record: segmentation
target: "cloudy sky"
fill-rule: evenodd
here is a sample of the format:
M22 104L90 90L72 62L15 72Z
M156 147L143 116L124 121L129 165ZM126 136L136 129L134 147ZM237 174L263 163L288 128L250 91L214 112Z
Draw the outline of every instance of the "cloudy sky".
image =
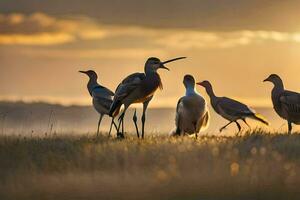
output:
M187 73L194 75L197 80L207 79L211 81L217 94L234 97L255 106L270 106L270 84L263 84L262 80L271 73L278 73L283 79L287 88L300 91L299 77L300 71L300 1L294 0L194 0L153 0L149 1L133 0L88 0L84 1L74 0L1 0L0 8L0 99L34 101L39 100L67 104L89 104L90 100L86 88L87 78L77 72L78 70L93 69L98 72L101 84L105 85L113 90L124 77L130 73L143 70L144 62L148 57L155 56L163 60L179 56L187 56L188 59L169 64L170 72L160 71L165 89L157 94L151 106L175 106L178 98L184 93L182 78ZM200 93L204 93L203 88L197 88Z

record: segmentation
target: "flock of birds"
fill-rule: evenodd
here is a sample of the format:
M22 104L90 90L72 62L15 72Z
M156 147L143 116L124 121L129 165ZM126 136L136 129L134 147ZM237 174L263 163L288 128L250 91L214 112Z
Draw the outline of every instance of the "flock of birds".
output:
M109 137L113 127L116 129L117 137L124 138L124 117L130 105L136 103L143 103L143 110L141 119L142 123L141 136L138 128L136 111L134 112L133 119L135 125L137 137L144 138L146 115L146 111L150 101L151 101L156 90L163 87L160 76L156 70L163 69L170 70L164 65L187 57L180 57L162 62L159 58L151 57L145 62L144 73L134 73L126 77L118 86L115 93L97 82L98 76L94 70L78 71L85 74L89 77L87 88L92 98L93 105L95 109L100 115L98 123L97 134L98 135L101 122L104 115L108 115L112 118L109 133ZM268 126L268 122L264 117L258 114L248 106L240 102L230 98L216 96L209 81L196 82L193 76L185 74L183 82L186 89L185 95L179 99L176 109L176 116L175 121L176 129L172 132L172 136L190 134L195 134L196 138L198 133L208 127L210 117L206 101L195 89L196 84L204 87L209 97L213 109L221 116L229 121L226 125L220 128L220 132L226 128L230 124L235 123L240 132L241 126L237 120L241 120L250 128L246 120L248 118L256 120ZM288 121L288 132L291 133L292 129L292 124L300 124L300 94L292 91L285 90L281 78L275 74L271 74L265 81L271 82L274 86L272 90L271 96L274 109L279 116ZM118 123L117 125L114 120L119 114Z

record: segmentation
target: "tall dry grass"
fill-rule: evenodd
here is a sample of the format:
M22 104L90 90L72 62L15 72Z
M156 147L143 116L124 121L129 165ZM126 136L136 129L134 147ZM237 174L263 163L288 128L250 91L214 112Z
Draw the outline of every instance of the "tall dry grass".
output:
M171 138L164 136L158 136L148 137L142 141L130 136L125 141L101 136L97 138L93 136L77 135L38 137L6 136L0 136L0 199L24 199L28 200L41 199L142 199L214 199L218 200L227 199L256 199L300 199L300 134L269 134L258 130L235 137L201 136L196 140L192 138Z

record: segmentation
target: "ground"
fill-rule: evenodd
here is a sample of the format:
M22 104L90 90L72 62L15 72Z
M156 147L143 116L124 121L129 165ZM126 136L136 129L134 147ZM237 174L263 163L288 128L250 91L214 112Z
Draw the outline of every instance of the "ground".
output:
M170 138L166 136L148 136L143 140L138 140L132 135L123 140L107 137L106 133L98 137L91 135L50 135L37 137L11 136L0 135L0 199L7 200L23 199L30 200L53 199L57 200L66 199L144 199L178 199L190 200L194 199L217 200L228 199L232 200L263 199L300 199L300 134L295 133L291 135L276 133L267 133L258 130L246 133L241 136L228 137L222 136L201 136L197 139L188 137Z

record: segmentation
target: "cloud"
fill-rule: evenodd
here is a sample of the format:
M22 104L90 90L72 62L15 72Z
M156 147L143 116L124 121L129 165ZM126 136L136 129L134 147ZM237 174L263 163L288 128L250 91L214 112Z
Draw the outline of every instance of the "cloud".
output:
M213 48L230 48L238 46L243 46L253 44L257 44L265 42L295 42L300 43L300 33L288 33L272 31L257 31L241 30L243 31L225 32L212 32L190 31L178 31L177 33L169 34L163 36L155 41L159 44L164 45L170 48L173 48L186 50L190 49Z
M71 27L70 26L71 22L69 20L68 25L67 27L66 24L66 20L58 20L55 18L45 14L41 13L34 13L30 15L26 15L18 13L12 13L10 14L4 15L0 15L0 33L3 34L34 34L44 32L51 32L49 33L56 32L66 30Z
M112 39L120 45L115 49L130 48L130 46L124 46L123 41L128 38L141 38L140 49L148 47L143 46L146 42L151 43L154 50L159 49L169 49L169 48L182 50L212 48L229 48L254 44L259 44L265 42L293 42L300 43L300 33L296 33L260 30L253 31L249 30L245 30L225 32L212 32L189 29L159 29L131 26L111 26L100 24L96 21L88 17L81 16L57 17L50 16L43 13L35 13L28 15L17 13L13 13L5 15L0 15L0 44L9 45L23 45L40 46L57 45L69 43L74 43L86 40L93 40L102 41ZM98 50L91 50L91 55L95 55ZM132 51L135 51L134 47ZM134 55L132 52L130 55Z
M62 44L73 41L74 39L73 35L62 33L37 33L39 34L34 34L28 35L20 34L0 35L0 44L9 45L13 44L16 45L51 45Z
M119 48L115 49L90 49L84 50L78 49L68 50L68 51L56 49L38 49L40 50L32 49L28 49L27 51L23 51L22 54L25 55L32 57L57 58L73 58L86 59L97 58L116 59L114 58L122 59L120 58L125 59L144 58L149 56L150 55L155 55L166 56L166 52L164 50L157 48L146 49L138 48Z
M100 28L99 24L97 24L92 20L84 17L70 18L61 19L52 17L43 13L34 13L30 15L27 15L16 13L5 15L0 15L0 44L11 45L54 45L66 43L74 42L78 40L100 39L106 35L105 30Z
M0 12L7 13L17 11L25 13L32 13L36 12L51 13L58 16L64 15L67 13L75 13L95 19L101 23L119 26L119 25L148 27L165 28L180 28L195 29L212 32L217 31L260 30L273 30L281 32L290 32L299 31L299 20L300 14L299 10L300 4L300 0L290 0L286 1L282 0L195 0L169 0L165 1L159 0L144 1L138 0L128 0L124 1L116 0L87 0L83 2L79 0L46 0L42 1L34 0L28 0L24 1L16 0L2 0L0 3Z

